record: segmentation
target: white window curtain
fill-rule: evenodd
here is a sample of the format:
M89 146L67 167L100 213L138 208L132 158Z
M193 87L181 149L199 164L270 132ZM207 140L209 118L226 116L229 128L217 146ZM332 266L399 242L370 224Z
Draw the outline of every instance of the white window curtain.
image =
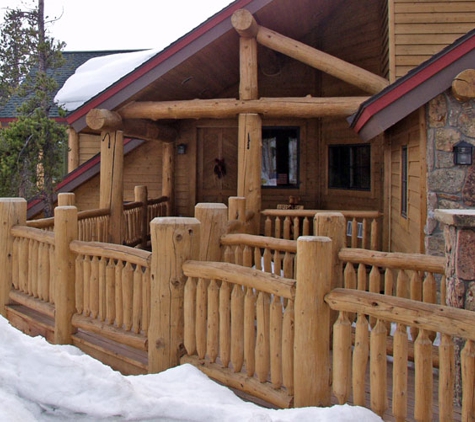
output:
M277 186L276 158L276 139L274 136L273 138L263 139L262 142L262 170L261 172L262 186Z

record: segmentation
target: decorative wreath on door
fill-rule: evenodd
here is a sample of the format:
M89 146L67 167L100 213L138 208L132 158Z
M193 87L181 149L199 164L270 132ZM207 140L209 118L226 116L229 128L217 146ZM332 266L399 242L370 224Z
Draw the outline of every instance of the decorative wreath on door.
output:
M215 160L214 173L218 178L219 179L220 179L226 175L226 167L224 158L221 159L217 158Z

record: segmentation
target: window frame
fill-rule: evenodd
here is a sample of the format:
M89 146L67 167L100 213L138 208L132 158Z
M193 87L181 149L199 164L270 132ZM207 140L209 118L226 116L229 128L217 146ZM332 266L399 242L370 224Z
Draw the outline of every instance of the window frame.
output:
M356 192L372 192L372 151L371 144L365 143L353 143L349 144L327 144L327 189ZM342 184L332 183L336 176L331 172L340 167L332 165L332 150L338 149L348 149L349 159L350 162L355 162L355 151L360 148L368 149L367 154L369 158L367 166L359 166L362 168L367 170L367 178L368 182L366 187L355 183L357 172L355 169L359 169L357 165L350 165L348 176L348 183Z
M409 194L408 189L408 180L409 182L408 171L409 164L408 155L408 146L404 144L401 148L401 193L400 191L401 197L401 204L400 211L403 218L407 219L409 202L408 201Z
M277 181L275 185L267 184L263 184L264 177L261 176L261 189L299 189L301 184L300 175L300 161L301 139L301 127L296 125L279 125L271 126L267 125L262 127L262 152L263 156L261 162L261 175L264 168L264 140L272 138L264 133L268 132L289 131L294 131L296 142L296 150L295 171L296 183L279 184ZM289 179L290 173L290 155L287 161L287 176ZM291 139L291 137L287 135L287 139ZM278 165L276 162L276 170L278 169ZM275 178L278 182L278 177Z

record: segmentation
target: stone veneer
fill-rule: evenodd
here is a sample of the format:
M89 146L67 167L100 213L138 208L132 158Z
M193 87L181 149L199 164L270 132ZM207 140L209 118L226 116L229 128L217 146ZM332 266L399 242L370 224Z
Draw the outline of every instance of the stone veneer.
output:
M470 166L460 165L454 165L453 154L453 146L460 141L465 141L475 146L475 100L462 103L455 99L449 89L429 102L426 108L427 118L427 190L428 194L427 203L428 218L424 229L425 233L425 243L426 253L433 255L444 255L444 243L443 225L435 219L434 214L435 209L467 209L475 207L475 163Z

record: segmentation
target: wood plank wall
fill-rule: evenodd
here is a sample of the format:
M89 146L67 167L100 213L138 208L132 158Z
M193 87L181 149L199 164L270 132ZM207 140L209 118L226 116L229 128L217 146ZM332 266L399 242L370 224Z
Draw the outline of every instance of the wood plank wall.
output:
M390 182L390 192L389 203L390 219L389 250L410 253L424 253L423 246L419 236L415 237L416 233L421 234L425 221L422 217L425 209L425 197L424 193L425 175L425 160L423 156L425 150L420 145L421 134L420 115L418 110L388 131L388 148L390 152L387 156L390 160L386 167L386 176ZM402 216L401 211L401 151L403 146L407 146L408 158L408 206L407 217Z
M391 60L394 60L394 70L396 79L404 75L410 70L428 59L433 55L437 53L474 28L475 18L475 2L471 0L389 0L392 5L392 12L390 29L391 37L394 47L394 53Z
M100 152L100 135L96 135L84 133L79 133L79 165L84 163Z

